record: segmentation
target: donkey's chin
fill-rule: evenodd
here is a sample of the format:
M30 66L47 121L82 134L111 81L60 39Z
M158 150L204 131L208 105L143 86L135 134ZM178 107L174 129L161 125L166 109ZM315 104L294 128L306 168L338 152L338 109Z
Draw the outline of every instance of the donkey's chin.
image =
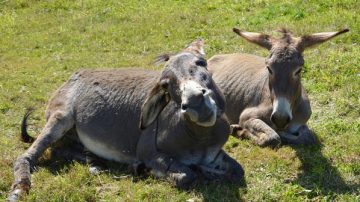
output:
M203 127L209 127L214 126L216 122L217 116L216 112L213 112L209 118L210 119L208 119L205 121L197 121L196 124Z
M208 116L204 118L200 118L198 113L194 110L190 110L192 109L186 111L182 111L182 112L188 120L199 126L204 127L210 127L216 124L217 115L216 111L212 111Z

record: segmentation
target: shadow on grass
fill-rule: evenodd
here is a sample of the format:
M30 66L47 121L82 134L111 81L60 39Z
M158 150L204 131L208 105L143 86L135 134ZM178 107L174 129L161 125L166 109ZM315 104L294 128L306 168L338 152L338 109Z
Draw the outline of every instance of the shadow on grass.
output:
M243 196L246 192L246 182L244 177L239 184L232 184L223 182L213 181L209 181L199 178L189 191L193 191L202 195L204 201L244 201ZM86 156L82 146L74 147L73 143L70 147L64 147L64 146L52 148L50 157L45 159L40 160L37 165L40 167L44 167L49 170L52 174L57 175L60 173L67 173L71 169L71 165L75 162L83 164L87 164ZM143 173L139 175L135 175L132 168L128 165L104 160L97 158L96 159L97 164L101 164L106 170L105 174L109 175L116 180L120 180L128 177L132 178L134 183L147 179L149 175Z
M43 167L49 170L53 175L58 175L60 171L61 172L65 172L65 174L74 162L78 162L82 164L86 164L86 158L85 153L83 153L83 146L79 146L74 148L70 147L64 147L60 148L56 147L52 147L50 151L45 153L45 158L41 157L35 167Z
M293 182L300 185L309 191L307 195L310 197L314 197L320 195L325 195L332 196L335 194L352 194L356 193L359 194L359 184L347 184L336 167L333 166L330 160L323 155L322 152L323 144L317 144L319 145L307 146L290 146L295 150L298 157L302 164L300 169L302 170L297 177Z
M247 201L242 197L245 195L246 191L246 182L244 178L240 184L232 184L221 182L212 181L212 182L199 181L195 187L192 189L196 192L201 194L203 198L203 200L207 202L210 201L215 201L213 202L222 201Z
M203 201L208 202L215 201L213 202L224 201L244 201L243 196L246 192L247 187L245 178L238 184L233 184L225 182L216 181L212 181L206 180L201 177L199 177L194 184L188 190L184 190L180 189L178 190L185 191L196 192L196 195L202 195ZM144 180L152 176L146 175L138 176L133 178L135 182L140 180ZM164 179L158 179L161 180L166 180Z

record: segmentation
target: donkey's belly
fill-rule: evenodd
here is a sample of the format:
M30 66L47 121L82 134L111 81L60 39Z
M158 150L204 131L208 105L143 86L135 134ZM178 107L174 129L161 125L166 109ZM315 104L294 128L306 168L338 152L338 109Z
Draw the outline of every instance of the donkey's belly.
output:
M122 163L127 163L129 164L135 161L135 155L129 150L125 148L121 148L121 143L120 143L115 147L107 142L94 138L90 135L85 133L78 129L77 128L77 132L80 140L83 145L90 151L100 157L109 160L111 160Z

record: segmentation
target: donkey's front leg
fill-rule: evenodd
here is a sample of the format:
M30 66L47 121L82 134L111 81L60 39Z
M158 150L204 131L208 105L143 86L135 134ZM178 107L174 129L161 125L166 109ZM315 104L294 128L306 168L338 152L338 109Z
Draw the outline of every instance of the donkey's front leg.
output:
M8 201L15 201L19 200L22 195L30 190L31 184L31 177L30 170L34 165L43 152L53 143L62 137L68 129L69 129L73 126L74 122L71 116L67 116L62 112L55 112L48 120L40 135L26 152L16 159L14 163L14 174L15 180L12 186L12 190L9 195Z
M257 106L259 107L248 108L241 113L240 117L239 126L242 129L237 133L242 133L243 137L254 140L253 141L257 144L262 147L268 146L272 147L276 147L281 143L280 136L268 125L261 119L268 116L271 112L271 108L264 106Z
M313 132L309 129L307 125L302 125L296 130L298 131L294 132L298 134L295 134L287 132L280 132L279 134L283 143L288 144L301 145L309 145L316 144L318 141L316 137Z
M159 153L155 155L155 157L150 161L145 163L147 167L151 168L151 173L156 176L158 177L162 177L166 176L167 177L174 183L176 187L183 189L188 189L193 183L196 180L197 176L195 172L186 165L180 162L165 154Z
M247 120L242 123L242 127L247 130L246 134L251 137L251 139L255 141L255 143L262 147L270 146L271 147L276 147L280 145L281 144L281 140L279 135L277 134L275 130L274 130L264 122L261 120L256 118L252 118Z
M208 179L212 180L216 179L228 181L229 182L238 184L239 183L243 180L244 176L244 170L241 165L222 150L220 150L219 153L213 161L205 165L200 165L200 169L201 169L203 175Z

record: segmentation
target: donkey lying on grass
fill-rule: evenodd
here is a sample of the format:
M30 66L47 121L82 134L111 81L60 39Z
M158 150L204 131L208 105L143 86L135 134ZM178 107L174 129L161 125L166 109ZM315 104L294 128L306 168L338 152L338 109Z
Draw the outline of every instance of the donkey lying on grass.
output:
M192 168L196 167L207 177L213 177L236 183L242 180L244 172L241 166L221 149L228 138L230 126L224 114L225 102L224 97L215 84L207 68L203 50L203 40L196 40L180 53L172 56L165 55L159 58L167 62L162 72L156 71L135 69L83 70L76 73L61 87L56 92L49 102L46 112L46 124L41 133L29 149L16 160L14 164L15 180L9 200L17 200L22 193L30 191L30 169L41 155L44 150L64 136L71 129L75 129L81 143L91 152L102 158L128 164L144 163L147 168L151 169L151 173L158 177L166 177L173 181L178 188L187 188L198 176Z
M263 34L241 31L234 27L233 31L248 41L256 44L269 50L270 54L266 59L258 56L240 53L223 55L216 55L209 59L209 71L213 73L213 78L225 95L227 106L225 114L228 116L231 126L233 135L254 140L259 146L276 146L281 142L293 144L311 144L316 142L316 138L306 124L311 114L310 102L301 83L301 71L304 64L302 53L305 49L312 46L326 41L349 30L347 29L337 32L331 32L319 33L303 36L298 38L293 36L288 30L281 30L283 36L279 39Z

